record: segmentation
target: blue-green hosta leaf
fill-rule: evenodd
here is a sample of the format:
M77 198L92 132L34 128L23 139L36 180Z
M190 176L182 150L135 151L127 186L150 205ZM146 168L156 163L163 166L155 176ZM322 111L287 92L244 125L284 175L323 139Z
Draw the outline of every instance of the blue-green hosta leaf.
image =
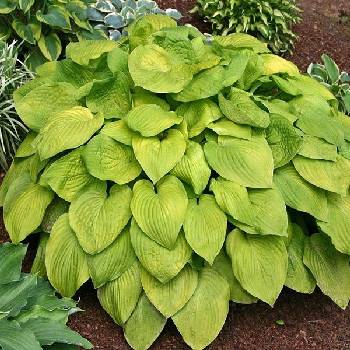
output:
M53 226L57 219L63 214L67 212L68 212L69 205L70 204L60 198L55 198L46 209L44 217L40 226L43 232L50 233Z
M72 330L67 326L65 324L44 318L35 318L21 324L21 328L32 331L36 338L40 343L42 345L51 345L57 342L58 343L70 344L77 345L85 349L92 349L93 347L91 343L85 339L80 335Z
M210 186L210 190L214 193L216 201L221 209L226 213L231 216L236 220L251 226L254 222L254 214L251 203L249 198L247 189L244 187L236 183L219 177L219 178L211 180Z
M173 169L170 173L182 181L192 186L194 192L198 195L203 192L207 185L211 174L211 171L206 161L205 157L204 152L201 145L197 143L192 141L188 141L186 150L184 155L180 161Z
M228 235L226 242L226 249L232 261L232 266L234 274L244 289L254 296L271 305L272 306L278 297L283 287L287 275L288 259L287 251L282 237L272 236L273 235L266 236L250 235L243 232L237 228Z
M116 141L117 141L128 146L132 146L132 138L137 135L137 133L130 129L127 125L126 121L123 118L122 120L118 120L113 122L109 122L105 124L105 125L101 131L101 133L110 137Z
M248 125L238 124L232 121L225 118L223 118L209 124L207 127L212 130L217 134L223 136L230 136L238 138L246 139L247 140L251 140L252 136L252 131L251 126Z
M68 14L64 9L63 7L56 5L51 5L47 7L47 11L44 15L40 9L36 13L36 17L39 21L47 24L51 27L58 27L63 29L64 30L69 30L71 29L70 20Z
M263 54L265 55L261 55L261 56L263 60L263 74L268 76L281 73L286 73L291 76L297 76L300 74L298 69L296 65L289 61L283 58L276 55L270 54Z
M338 157L337 146L329 143L326 141L317 137L312 136L308 135L304 135L302 144L301 148L298 153L301 156L313 159L320 159L327 160L336 161L337 157Z
M159 244L168 249L172 249L176 241L185 218L188 201L187 195L185 189L180 181L174 176L169 175L163 178L156 186L156 190L150 181L145 180L141 180L136 183L133 188L133 196L131 202L131 210L134 218L144 233Z
M40 236L38 245L34 261L33 262L32 267L30 272L37 275L42 277L45 278L47 277L47 273L45 263L46 248L49 237L49 233L41 233Z
M171 251L158 244L147 236L139 227L134 219L131 224L130 234L133 247L138 258L144 268L162 283L166 283L176 276L190 259L192 252L192 250L188 244L182 232L179 234L175 245Z
M69 222L76 235L79 242L84 251L90 254L95 254L99 253L113 243L126 225L131 217L130 204L132 193L130 188L126 185L120 186L115 184L110 190L108 195L105 189L88 189L73 201L69 209Z
M184 230L186 239L190 246L198 255L202 257L211 265L220 251L224 243L226 235L227 223L226 215L219 207L215 200L214 196L210 195L201 195L198 200L192 198L189 202L184 223Z
M0 246L0 275L1 277L0 284L4 284L15 281L18 281L20 278L22 262L27 250L26 246L22 244L16 245L9 243L5 243Z
M147 104L136 107L129 112L125 120L129 128L135 131L135 132L139 132L142 136L147 137L155 136L159 134L165 130L173 126L181 123L183 119L177 116L175 112L163 110L161 107L154 104Z
M230 95L230 99L226 99L222 94L219 94L219 102L220 108L225 116L229 119L236 123L241 124L245 124L261 128L265 128L269 125L270 121L269 114L260 108L255 103L247 92L237 89L233 88Z
M350 180L350 161L340 156L338 157L336 161L317 160L306 158L302 156L296 156L293 160L293 164L298 173L308 182L322 189L344 195L348 191Z
M158 45L152 44L153 45L138 46L129 56L129 70L135 85L156 93L178 93L191 81L193 76L191 71L191 67L183 62L178 60L175 56L168 52Z
M66 54L67 58L71 58L75 62L81 65L88 65L90 61L96 59L100 57L105 53L107 53L111 51L117 47L117 43L111 40L84 40L76 43L70 42L66 49Z
M212 268L218 272L221 276L225 278L228 283L230 287L230 300L236 303L247 304L255 303L258 299L254 297L244 290L236 278L233 273L231 261L225 253L223 249L215 259Z
M184 307L193 294L197 286L198 280L198 275L197 271L192 269L190 265L186 265L179 273L179 274L168 282L164 284L160 282L144 269L142 269L141 278L143 288L147 296L153 305L167 318L172 316L177 312Z
M342 144L344 140L344 133L340 124L336 119L332 117L330 107L326 100L316 95L307 95L294 98L290 103L294 114L298 115L298 119L295 125L305 133L309 135L318 137L323 139L330 143L338 146Z
M107 283L102 287L98 289L97 294L99 300L102 306L118 325L123 325L129 318L136 306L140 295L142 291L142 287L140 273L140 268L139 264L136 260L131 267L128 269L116 279Z
M133 104L134 107L139 107L137 106L148 104L152 104L157 105L166 111L170 111L170 107L168 103L156 94L150 92L141 88L136 88L135 91L132 96Z
M17 180L12 183L6 195L4 205L4 223L13 243L18 243L27 237L27 236L38 228L42 221L47 207L53 199L54 194L49 190L33 182L30 177L29 173L23 173Z
M63 214L56 222L53 227L50 236L46 249L45 262L48 278L50 282L63 296L72 297L80 287L82 285L89 279L89 272L86 255L80 245L74 233L69 224L68 214Z
M63 151L76 148L88 141L93 134L103 125L103 117L100 113L95 116L86 108L81 107L75 107L56 114L49 119L39 133L34 142L41 159L47 159Z
M42 174L40 181L49 185L60 197L69 202L70 202L86 187L90 185L103 186L103 183L91 176L85 166L82 156L81 156L83 148L76 149L52 163Z
M329 214L327 222L319 220L317 223L321 230L328 235L331 239L333 244L337 250L345 254L350 255L350 238L349 234L350 230L350 197L349 195L342 197L336 194L328 193L327 196L328 202L327 200Z
M347 307L350 299L350 280L349 265L350 257L337 251L331 243L329 238L325 235L318 233L305 239L304 255L303 260L305 264L311 271L317 282L318 286L324 294L328 296L340 307L344 309Z
M40 130L44 125L47 120L50 120L50 117L58 112L60 112L78 105L78 103L75 98L75 89L71 84L60 82L62 83L47 83L30 90L21 98L15 102L17 112L26 125L30 128L36 131Z
M161 333L166 323L166 319L151 303L144 293L140 297L136 307L134 311L126 323L124 329L124 335L127 341L132 348L138 350L147 350Z
M146 137L136 136L132 138L132 145L136 158L147 175L152 181L154 183L158 182L160 179L174 168L176 164L180 161L184 154L186 149L186 143L184 135L180 132L181 131L170 129L162 140L156 137L144 138Z
M224 36L215 36L214 39L217 43L226 48L235 49L252 49L256 53L264 53L269 52L267 45L256 38L250 35L243 33L235 33Z
M130 236L129 229L125 228L112 244L100 253L95 255L88 255L88 264L91 277L95 288L99 288L109 281L112 281L120 277L126 270L130 268L137 259L132 246Z
M128 34L131 50L135 49L137 46L147 44L150 36L154 33L159 31L163 28L173 28L177 26L176 22L168 16L162 15L148 14L150 15L142 16L135 21L128 29Z
M16 350L20 349L35 350L43 350L39 343L34 334L30 330L26 329L26 330L22 329L16 321L0 320L0 345L3 350Z
M292 160L301 148L303 143L302 137L298 134L297 129L292 126L284 117L279 115L271 114L270 117L270 123L266 131L266 138L269 145L271 149L274 160L274 167L278 168L287 164L291 160Z
M199 135L209 124L217 120L223 116L217 104L209 99L205 99L203 100L195 101L188 103L181 104L176 111L178 115L183 117L187 124L189 138Z
M131 99L129 83L125 74L121 72L115 74L112 78L108 78L104 80L98 80L94 81L90 91L86 98L86 106L93 112L99 112L103 114L106 119L113 118L123 118L131 108Z
M303 212L309 213L316 218L323 221L328 221L328 213L326 193L324 190L312 185L302 178L295 169L292 164L289 164L276 170L274 174L274 183L280 191L287 206Z
M139 176L142 170L134 155L132 148L116 141L112 138L102 133L90 140L82 154L86 166L90 174L101 180L110 180L121 185L129 182L133 180L138 176Z
M220 176L237 183L243 186L255 188L268 188L272 186L273 160L271 151L265 139L258 137L254 137L250 140L247 140L223 136L219 136L218 143L211 141L206 143L204 147L205 156L211 168L217 172Z
M298 292L303 293L312 293L316 286L316 282L309 270L303 263L304 244L306 237L301 227L294 223L290 223L289 229L289 236L288 238L289 242L287 247L288 253L288 264L287 277L285 283L286 286Z
M17 158L23 158L28 157L36 153L34 146L33 148L32 143L33 142L37 135L37 133L30 131L22 142L17 149L15 156Z
M213 341L218 335L226 319L229 309L229 305L230 291L229 286L225 279L220 274L210 267L202 268L199 274L198 285L193 295L186 305L176 314L172 318L177 328L181 334L185 342L193 349L203 349Z
M56 33L51 33L47 35L46 36L42 34L38 42L38 45L44 57L50 61L53 61L57 60L61 53L62 49L62 47L60 39Z

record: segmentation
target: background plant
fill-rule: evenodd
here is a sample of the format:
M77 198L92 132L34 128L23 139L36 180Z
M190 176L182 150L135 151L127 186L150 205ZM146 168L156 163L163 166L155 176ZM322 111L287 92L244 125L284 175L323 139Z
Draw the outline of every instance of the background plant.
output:
M296 37L292 30L292 26L300 21L300 10L297 6L294 0L274 0L270 1L260 0L198 0L193 12L197 12L207 22L211 24L214 34L220 34L224 35L235 32L251 34L266 42L274 53L281 54L292 51Z
M167 15L177 20L181 19L181 13L175 9L168 9L164 10L160 9L155 1L149 0L98 0L95 4L91 4L88 10L88 17L92 24L93 23L95 28L101 29L113 40L118 40L122 34L122 33L127 34L126 27L131 24L134 20L147 14L162 14Z
M336 97L338 101L339 105L339 110L349 115L350 113L350 75L346 72L340 72L339 68L335 61L330 57L325 54L321 57L323 64L319 64L311 63L308 69L308 74L315 79L328 88Z
M26 133L27 129L18 116L16 112L12 95L15 90L26 82L34 77L33 73L26 66L18 57L20 45L15 41L10 44L4 43L0 41L0 77L1 81L0 86L0 165L3 170L7 170L9 165L9 161L11 161L21 140Z
M13 242L17 243L38 232L49 232L41 238L35 266L42 266L54 288L67 297L72 297L85 282L91 279L102 306L123 329L128 343L136 350L148 349L162 331L167 319L171 318L187 344L194 349L204 349L218 336L227 316L230 302L249 304L260 300L273 306L284 286L302 293L312 293L317 286L344 310L350 301L350 204L350 119L338 111L335 97L324 85L301 73L294 64L269 52L266 44L247 34L238 33L213 37L210 41L194 27L178 26L173 19L162 15L147 15L130 24L123 47L111 40L87 41L68 44L66 60L49 62L37 68L37 77L14 92L17 112L31 131L21 145L0 189L0 202L3 206L4 224Z
M65 298L58 298L49 283L39 276L32 274L21 273L22 261L25 255L27 248L24 244L15 245L8 243L0 244L0 347L4 349L12 349L21 350L28 349L33 350L48 349L78 349L78 345L88 350L92 348L92 344L75 332L69 329L66 325L69 315L81 310L77 307L77 303L71 299Z

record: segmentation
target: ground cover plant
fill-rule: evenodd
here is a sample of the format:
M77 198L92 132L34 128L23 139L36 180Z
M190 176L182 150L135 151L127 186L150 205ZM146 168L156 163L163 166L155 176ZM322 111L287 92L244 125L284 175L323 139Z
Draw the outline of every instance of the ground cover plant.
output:
M20 349L35 350L45 349L60 350L71 350L76 349L80 346L85 349L92 349L92 344L65 325L70 314L80 311L76 302L68 298L57 298L54 290L47 281L35 274L29 274L21 273L22 261L28 247L22 244L16 245L8 243L0 244L0 348L4 350Z
M198 0L193 12L198 12L199 16L203 17L205 22L210 23L215 34L221 34L225 35L234 32L251 34L266 42L274 53L281 54L292 51L296 37L292 30L292 26L300 21L300 11L294 0L275 0L271 1L257 0L229 0L225 1L219 0Z
M38 77L16 91L14 95L17 111L31 132L22 144L1 188L0 201L3 206L5 225L13 242L18 243L33 233L44 232L36 262L45 270L52 285L64 296L72 297L81 285L91 278L102 306L123 329L128 343L135 349L147 349L160 334L168 318L172 319L187 344L194 349L203 349L215 339L224 324L230 301L247 304L260 300L273 306L284 285L301 293L312 293L316 285L340 307L345 309L350 299L349 174L349 157L350 126L348 117L338 111L335 97L328 89L310 77L302 75L294 64L270 53L265 44L246 34L215 36L210 40L193 27L177 26L175 21L163 15L150 15L136 21L129 29L128 42L90 41L69 44L64 61L47 63L38 68Z
M12 96L13 92L27 81L33 78L33 74L19 58L19 45L14 41L9 44L0 41L0 105L0 166L3 170L7 170L9 165L9 160L12 160L18 146L27 132L27 129L18 117Z
M330 57L325 54L321 57L323 64L311 63L308 69L308 74L328 88L334 95L337 99L339 104L339 110L347 114L350 114L350 75L346 72L341 72L338 66L334 60Z

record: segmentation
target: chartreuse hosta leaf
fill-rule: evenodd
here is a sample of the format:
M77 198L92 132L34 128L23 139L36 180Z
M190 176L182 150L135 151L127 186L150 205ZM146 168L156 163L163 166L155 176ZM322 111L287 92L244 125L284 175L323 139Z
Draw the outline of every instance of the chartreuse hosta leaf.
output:
M134 131L139 132L142 136L147 137L155 136L174 125L182 123L182 118L177 116L175 112L166 111L159 106L154 104L147 104L136 107L129 112L125 120L129 128Z
M339 156L335 162L322 160L311 159L301 156L296 156L293 160L293 164L298 173L307 181L315 186L325 190L343 195L345 195L349 187L350 181L350 161L340 156Z
M40 226L43 232L50 233L55 222L61 215L67 212L69 207L69 203L65 201L60 198L55 198L46 209L44 217L42 222Z
M12 244L8 243L0 244L0 274L1 278L0 283L5 284L10 282L17 281L20 279L22 261L26 253L26 245L20 245L16 246Z
M46 248L49 237L49 233L41 233L37 250L35 258L31 269L31 273L43 277L47 277L47 273L45 263Z
M215 196L203 194L197 199L191 199L189 202L184 223L184 229L186 240L194 251L212 265L215 258L220 251L224 243L226 235L227 223L226 215L219 207L215 200Z
M122 325L127 321L135 308L142 290L142 288L139 263L136 261L116 279L105 284L105 285L98 289L97 296L102 306L118 325Z
M337 147L320 138L308 135L304 135L302 139L303 139L302 145L300 150L299 150L298 154L304 157L314 159L321 159L325 160L336 161L338 157Z
M84 284L89 278L89 272L86 255L80 245L74 233L69 224L68 214L63 214L56 222L53 227L50 236L46 249L45 262L48 278L50 282L63 296L72 297L82 284Z
M290 207L300 211L308 213L318 219L324 221L328 221L328 211L326 193L324 190L314 186L302 178L295 169L292 164L289 164L276 170L274 174L274 182L281 193L286 204Z
M44 216L47 207L53 199L54 194L49 190L33 182L30 177L29 173L23 173L10 186L5 198L4 205L4 222L11 239L14 243L18 243L24 239L30 234L38 228Z
M250 140L252 137L252 131L250 126L248 125L238 124L230 120L225 118L221 118L215 122L209 124L207 127L212 130L219 135L224 136L230 136L243 139Z
M178 93L190 82L193 76L190 65L180 60L172 53L155 44L149 45L142 45L133 50L129 57L128 66L129 64L129 71L136 86L139 86L147 90L158 93Z
M188 184L191 185L195 193L198 195L205 189L209 181L211 171L206 161L205 157L204 152L201 145L197 143L192 141L188 141L186 150L184 155L170 173L175 176L179 179Z
M110 180L121 185L129 182L133 180L138 176L139 176L142 170L134 155L132 148L116 141L112 138L102 133L100 133L89 141L82 153L82 154L86 167L91 175L101 180Z
M136 107L147 104L146 105L150 104L157 105L166 111L170 111L170 105L163 99L156 94L143 89L139 87L136 87L132 96L133 106Z
M103 186L102 182L90 175L84 163L82 156L83 147L74 150L53 162L43 173L40 179L41 183L46 184L62 198L70 203L85 187L95 185L96 187Z
M217 43L224 47L237 49L242 48L252 49L255 53L264 53L269 52L267 45L256 38L250 35L243 33L235 33L224 36L215 36L214 39Z
M90 91L86 98L86 106L93 112L102 112L105 118L123 118L131 108L131 97L127 77L122 73L116 73L112 78L108 78L104 80L96 80L94 81Z
M327 222L319 220L318 219L317 223L321 230L328 235L331 239L333 244L337 250L345 254L350 255L350 239L349 235L350 225L350 197L349 195L342 197L336 194L329 193L327 194L328 206L329 214Z
M116 42L111 40L112 41L106 40L84 40L83 42L75 43L71 42L66 49L66 54L67 58L71 58L75 62L81 65L88 65L90 61L98 58L105 53L111 51L118 46Z
M229 119L239 124L243 124L261 128L265 128L269 125L270 121L269 114L263 110L255 103L250 94L242 90L232 88L228 100L221 94L219 94L219 102L220 108L224 115Z
M128 146L132 146L132 138L137 135L137 133L130 129L124 119L120 120L118 120L113 122L109 122L105 124L105 125L101 131L101 135L102 134L106 135L119 142Z
M169 175L165 177L157 184L155 189L151 182L146 180L140 180L134 185L133 192L133 196L131 202L131 210L134 218L144 233L152 239L164 247L169 249L173 248L185 218L188 201L187 195L185 189L180 181L174 176Z
M124 327L124 334L127 341L132 348L136 350L147 350L161 333L166 323L166 318L154 307L145 294L142 294L140 297L135 309L126 323Z
M16 101L16 109L19 115L26 125L35 131L39 131L51 117L57 113L79 105L75 98L75 89L72 85L62 82L60 83L47 83L30 90L21 98Z
M244 290L236 278L233 273L231 261L225 253L223 249L215 259L212 268L216 270L221 276L225 278L228 283L230 287L230 300L231 300L237 303L248 304L255 303L258 299L254 297Z
M178 130L170 129L162 139L156 137L151 137L147 138L140 136L133 137L132 142L132 146L137 160L147 175L152 181L154 183L158 182L162 177L172 170L181 159L185 152L186 148L186 143L184 135Z
M87 190L73 201L69 209L69 222L76 235L80 245L84 251L90 254L95 254L99 253L109 246L116 239L128 222L131 216L130 205L132 194L131 189L126 185L121 186L116 184L110 188L108 195L105 189L98 189L92 188Z
M302 147L303 141L302 137L298 134L297 129L292 126L288 120L283 117L279 115L271 114L269 119L271 120L269 126L266 131L266 138L269 145L271 149L274 160L274 167L277 168L287 164L291 160L295 157Z
M178 237L172 250L167 249L158 244L147 236L139 227L136 222L132 220L130 232L132 244L135 252L139 260L144 268L162 283L166 283L176 276L182 269L189 260L193 251L188 244L182 231L178 236Z
M36 153L36 151L32 144L37 135L38 134L32 131L30 132L29 132L23 141L18 148L15 155L16 158L21 158L28 157Z
M90 139L90 137L103 125L103 117L101 114L93 115L88 108L81 107L75 107L56 114L49 119L42 128L34 142L41 159L46 159L66 150L76 148L80 146Z
M316 286L315 280L307 267L303 264L304 243L307 238L303 231L301 227L294 223L290 223L288 230L289 235L288 240L287 248L288 252L288 264L287 277L285 283L286 286L298 292L305 293L312 293Z
M265 139L258 137L254 137L250 140L247 140L224 136L219 136L218 143L211 141L207 142L204 147L206 158L210 166L222 177L237 183L243 186L255 188L268 188L272 186L273 160L271 151Z
M87 255L89 269L91 277L95 287L98 288L102 286L106 283L114 280L118 278L137 260L131 242L129 228L125 228L118 236L112 244L101 252L101 253L93 255Z
M201 100L187 103L186 103L179 106L176 111L178 115L183 117L187 124L188 132L189 137L191 138L198 135L211 123L222 117L222 113L219 108L217 104L212 101L208 99Z
M181 309L182 309L194 293L198 283L198 272L188 265L186 265L178 274L178 275L165 284L160 282L144 269L142 269L141 278L143 288L147 296L154 306L167 318L172 316Z
M280 73L286 73L291 76L296 75L300 75L299 70L296 65L295 65L291 62L283 58L276 55L270 54L265 54L261 56L263 59L263 64L264 66L263 71L264 75L268 75L268 76Z
M193 295L185 306L171 318L187 344L194 349L203 349L213 341L219 333L226 319L228 313L229 307L230 289L228 284L225 279L220 274L210 267L206 267L201 270L198 277L198 285ZM208 300L212 301L209 304Z
M228 235L226 242L226 249L232 261L232 266L234 274L242 286L247 292L272 306L275 302L283 287L287 275L288 259L287 251L282 237L250 235L245 233L237 228Z
M305 239L304 255L303 260L305 264L311 271L316 280L318 286L324 294L328 296L339 306L344 309L347 307L350 299L350 282L349 265L350 257L337 251L331 243L329 238L325 234L317 233Z

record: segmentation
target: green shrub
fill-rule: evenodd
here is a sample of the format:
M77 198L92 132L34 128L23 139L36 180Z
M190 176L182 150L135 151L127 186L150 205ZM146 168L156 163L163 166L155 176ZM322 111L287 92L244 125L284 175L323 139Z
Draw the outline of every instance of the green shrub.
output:
M3 170L8 170L8 161L13 158L17 148L23 137L26 133L27 129L18 117L14 105L12 95L15 90L26 82L34 77L33 74L18 57L18 46L15 41L10 44L4 43L0 41L0 75L1 79L0 88L0 165Z
M155 13L168 15L174 19L178 20L182 17L179 11L172 9L163 10L159 8L156 2L151 0L116 0L110 1L102 0L98 0L95 4L91 4L88 10L88 18L95 27L101 29L113 40L119 40L122 34L127 34L126 27L131 24L134 20L147 14Z
M308 74L315 79L325 86L334 94L338 101L339 105L339 110L347 114L350 114L350 75L346 72L340 72L339 68L335 62L332 58L325 54L321 57L323 64L319 64L311 63L308 69Z
M312 293L316 285L342 308L347 306L350 296L350 276L349 272L350 236L349 158L350 120L336 109L335 98L326 88L311 78L300 74L295 65L268 52L267 45L246 34L234 34L210 40L193 27L176 27L176 22L165 16L150 15L136 21L129 29L128 42L121 47L115 41L88 41L70 44L67 49L67 60L43 64L38 70L38 77L16 91L15 98L17 111L31 132L21 146L0 190L5 225L13 241L17 243L38 230L51 232L47 242L38 253L38 266L45 266L50 283L64 296L71 297L81 285L91 278L103 307L124 330L127 341L135 349L147 349L160 334L168 318L172 319L187 344L194 349L203 349L215 339L224 324L231 301L248 304L261 300L273 306L284 285L299 292Z
M67 298L58 298L49 283L37 275L21 273L22 261L27 249L25 245L15 245L8 243L0 244L0 347L5 350L10 349L22 350L26 349L34 350L47 349L78 349L78 345L86 349L92 349L92 344L66 326L68 316L80 310L77 306L75 301Z
M197 4L193 11L198 13L206 22L210 23L215 34L219 34L226 35L230 33L246 33L251 34L266 42L274 53L281 54L292 51L296 37L292 30L292 26L300 21L300 10L296 5L294 0L272 0L272 1L258 0L197 0Z

